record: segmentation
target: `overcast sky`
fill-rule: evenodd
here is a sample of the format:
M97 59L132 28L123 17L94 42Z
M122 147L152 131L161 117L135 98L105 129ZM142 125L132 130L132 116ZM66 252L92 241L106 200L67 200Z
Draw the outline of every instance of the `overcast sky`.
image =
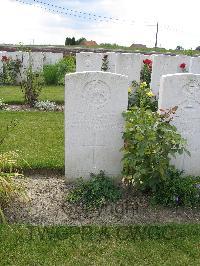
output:
M195 48L200 45L199 22L200 0L191 0L187 2L179 0L169 0L165 1L159 0L83 0L36 0L47 4L41 4L41 6L60 11L68 14L60 14L53 11L48 11L37 6L21 4L15 0L1 0L0 31L0 43L11 43L16 44L20 42L27 44L33 43L38 44L58 44L63 45L66 37L73 37L77 38L84 37L89 40L94 40L98 43L116 43L122 45L129 46L133 43L140 43L145 44L149 47L153 47L155 42L156 22L159 22L158 46L168 48L176 48L177 44L187 48ZM112 19L103 19L103 21L97 21L90 19L85 19L70 15L69 14L84 16L88 18L88 16L80 13L69 11L70 8L76 11L90 13L104 17L110 17L120 19L117 23ZM33 0L19 0L28 3L36 2ZM58 6L51 8L50 4ZM96 18L92 14L89 18Z

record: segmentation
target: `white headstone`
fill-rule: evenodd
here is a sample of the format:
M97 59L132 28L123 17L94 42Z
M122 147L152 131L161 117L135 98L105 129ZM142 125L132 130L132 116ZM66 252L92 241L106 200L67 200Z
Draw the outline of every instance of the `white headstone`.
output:
M108 67L107 72L115 73L116 71L116 60L117 54L114 52L108 52L102 55L107 55L108 57Z
M43 65L50 65L52 61L51 59L52 57L52 52L43 52Z
M182 55L175 56L165 55L153 55L152 58L153 62L152 69L151 81L151 85L150 85L152 90L155 95L159 96L160 80L162 75L179 73L188 72L189 72L190 61L191 57ZM185 68L180 68L181 64L185 64Z
M30 63L29 52L22 52L22 64L20 76L21 76L21 81L26 79L26 73L29 67L31 62Z
M178 74L162 76L161 83L159 102L159 109L168 109L173 107L178 106L176 113L172 122L177 128L179 133L187 140L187 149L191 154L191 158L186 154L178 155L176 159L171 160L179 170L184 170L186 175L200 175L200 75L187 73L185 74Z
M76 54L76 72L89 71L101 71L102 69L103 60L107 55L107 60L106 58L107 64L107 68L106 72L110 72L115 73L116 61L116 53L112 52L102 53L84 52L81 52Z
M63 53L57 53L47 52L43 52L43 57L44 55L43 60L44 60L43 63L45 65L52 65L58 63L63 57Z
M54 64L58 63L62 58L63 60L63 53L52 53L52 64Z
M120 150L123 146L122 134L124 123L122 112L127 110L128 100L128 81L126 76L103 72L82 72L80 73L67 74L65 77L65 174L67 178L72 179L80 177L88 178L90 173L99 173L100 170L104 170L109 176L121 176L121 164L122 154Z
M39 72L43 71L43 58L44 56L42 52L31 52L29 55L30 64L31 64L33 72Z
M102 63L102 58L103 58L101 53L85 52L81 52L76 54L76 72L89 71L101 71Z
M128 76L129 85L131 85L132 81L136 81L139 82L140 80L140 75L142 64L143 56L142 54L126 53L120 53L122 54L117 54L116 63L116 73Z
M189 72L195 74L200 74L200 57L192 57L191 59L190 68Z

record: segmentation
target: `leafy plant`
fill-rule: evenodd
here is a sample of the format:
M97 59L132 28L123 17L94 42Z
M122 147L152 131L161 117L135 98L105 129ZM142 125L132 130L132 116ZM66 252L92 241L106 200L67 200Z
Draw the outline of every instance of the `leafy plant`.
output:
M4 84L5 85L12 85L16 84L16 79L18 74L20 74L20 70L22 62L18 59L14 60L11 58L6 56L2 56L2 60L1 60L3 64L3 71L0 75L0 83Z
M146 60L143 60L143 67L140 74L140 78L141 82L146 82L147 86L149 86L151 81L152 65L152 60L148 59L144 59Z
M24 80L20 83L22 92L23 92L24 96L25 103L29 104L32 108L37 101L41 91L44 84L44 80L42 74L43 73L34 73L31 66L30 65L26 72L26 79Z
M58 84L63 85L64 85L65 81L64 83L65 74L68 73L75 72L76 67L76 63L75 58L74 56L67 56L60 60L57 64L57 70Z
M139 84L136 82L132 82L132 87L130 87L129 92L129 96L128 107L129 109L134 106L136 106L139 108L149 109L153 111L157 111L157 106L158 104L156 98L149 87L146 82L141 83Z
M172 115L176 112L177 107L171 109L163 113L162 115L152 111L143 107L139 108L136 106L123 114L126 122L125 127L125 131L123 135L124 142L123 173L126 177L126 179L140 189L145 190L156 191L159 184L167 179L168 173L168 169L170 169L170 158L187 151L185 148L186 142L177 131L176 127L169 123L172 119Z
M81 203L87 207L88 208L98 208L108 203L109 202L114 202L118 200L121 196L121 191L118 186L114 184L111 178L107 177L103 171L100 171L100 173L96 175L92 173L91 172L90 178L88 181L82 179L82 178L78 179L78 181L77 185L72 192L71 191L67 197L67 200L72 203Z
M108 69L108 65L109 63L108 59L108 55L104 54L106 55L103 56L102 63L101 71L105 71L105 73Z
M58 68L57 64L53 65L45 65L43 68L43 74L45 82L45 84L50 85L57 85L58 83Z
M156 191L152 196L152 202L155 204L159 204L170 207L181 206L194 207L199 205L200 201L200 177L184 176L183 177L183 173L171 167L168 171L168 177L165 181L160 183L157 190Z

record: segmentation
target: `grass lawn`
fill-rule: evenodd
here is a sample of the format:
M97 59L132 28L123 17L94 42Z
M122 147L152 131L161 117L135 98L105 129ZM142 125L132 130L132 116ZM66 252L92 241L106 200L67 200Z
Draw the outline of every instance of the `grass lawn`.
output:
M9 226L3 225L0 226L0 265L25 265L81 265L155 265L200 265L200 225L176 225L171 224L162 226L149 225L145 226L124 226L102 227L93 226L81 227L58 226L52 227L36 227L24 225L13 225Z
M16 112L0 111L0 138L5 134L7 125L11 123L9 122L17 119L17 126L11 130L5 141L0 147L0 151L14 151L18 150L22 158L26 160L33 169L43 168L52 169L64 169L64 114L61 112ZM23 161L21 161L23 168L29 168L29 166Z
M0 86L0 99L3 98L5 103L12 104L22 104L24 103L23 94L22 94L20 86ZM48 100L53 101L59 104L63 104L64 102L64 86L45 86L43 89L39 98L39 100Z

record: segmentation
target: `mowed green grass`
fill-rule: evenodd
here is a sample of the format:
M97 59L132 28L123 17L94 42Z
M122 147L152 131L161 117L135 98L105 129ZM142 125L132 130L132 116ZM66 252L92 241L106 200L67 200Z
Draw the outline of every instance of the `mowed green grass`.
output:
M136 265L140 266L145 265L200 265L200 225L175 225L156 226L151 225L145 226L123 226L101 227L94 226L78 227L63 226L47 227L36 227L25 225L0 226L0 265L13 265L17 266L36 265L81 265Z
M64 169L64 113L60 112L18 112L0 111L0 140L1 136L5 135L7 125L9 125L11 121L17 121L17 126L10 131L2 145L0 147L0 152L13 151L19 151L20 157L24 159L20 161L20 165L25 169L30 169L28 168L37 169L45 168L50 169Z
M23 104L24 102L23 94L21 90L20 86L0 86L0 99L3 98L4 102L10 104ZM64 102L64 86L45 86L42 90L40 96L39 95L39 100L48 100L56 102L58 104L63 104Z

